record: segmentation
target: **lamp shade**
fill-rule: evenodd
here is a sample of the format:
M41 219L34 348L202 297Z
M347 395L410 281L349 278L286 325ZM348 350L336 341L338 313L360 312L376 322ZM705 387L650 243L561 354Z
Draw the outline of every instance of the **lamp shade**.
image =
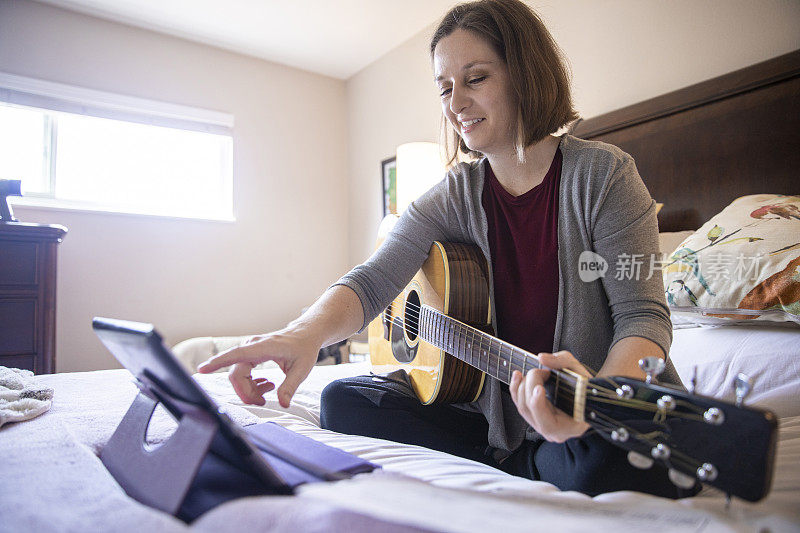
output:
M397 213L401 214L412 202L438 182L442 180L445 174L445 168L440 155L440 147L437 143L425 142L413 142L400 145L396 152L397 176Z

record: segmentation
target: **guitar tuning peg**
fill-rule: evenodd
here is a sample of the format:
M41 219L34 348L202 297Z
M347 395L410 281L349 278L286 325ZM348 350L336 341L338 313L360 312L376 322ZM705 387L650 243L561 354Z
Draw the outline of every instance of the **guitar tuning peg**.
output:
M697 469L697 476L701 481L706 482L712 482L717 479L718 474L718 470L713 464L709 463L705 463Z
M657 405L661 411L672 411L676 409L677 403L673 397L669 395L665 395L657 400Z
M619 398L628 399L633 398L634 394L634 390L629 384L624 384L615 390L616 394Z
M644 470L650 468L654 463L653 459L637 452L633 451L628 451L627 458L629 463L636 468Z
M619 427L611 432L611 436L612 440L619 442L626 442L629 437L629 433L627 429L623 427Z
M639 360L638 362L640 369L646 373L646 383L653 383L658 375L662 373L666 365L664 360L659 357L654 356L650 356Z
M670 467L668 471L668 476L671 482L676 486L682 489L691 489L696 483L695 478Z
M723 411L716 407L712 407L703 412L703 417L706 422L713 425L721 425L725 420L725 415Z
M744 400L752 390L754 380L745 374L740 372L734 380L734 386L736 397L736 406L740 407Z
M651 449L651 456L655 459L665 460L670 458L671 453L671 449L666 445L662 443L659 443Z

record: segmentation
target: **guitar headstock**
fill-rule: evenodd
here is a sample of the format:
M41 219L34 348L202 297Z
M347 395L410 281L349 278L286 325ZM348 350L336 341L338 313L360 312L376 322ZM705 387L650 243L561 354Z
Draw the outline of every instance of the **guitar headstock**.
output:
M589 380L586 391L585 420L608 440L629 451L629 460L635 467L648 468L655 463L670 469L670 477L678 486L689 488L698 480L749 501L758 501L768 493L771 482L777 434L777 420L774 413L764 410L739 406L713 398L690 394L684 390L624 377L603 377Z

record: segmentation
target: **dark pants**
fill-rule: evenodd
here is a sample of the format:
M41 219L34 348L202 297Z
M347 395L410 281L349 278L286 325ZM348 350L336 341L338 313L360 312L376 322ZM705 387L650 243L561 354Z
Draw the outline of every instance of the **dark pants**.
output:
M634 469L627 461L627 452L610 443L592 429L582 437L570 439L561 444L544 441L525 441L511 456L499 463L494 459L488 444L488 424L484 416L447 405L422 405L406 385L371 376L361 376L333 381L323 391L321 401L321 427L342 433L366 436L427 447L483 463L517 476L549 482L562 490L574 490L593 496L602 493L623 490L633 490L671 498L693 496L700 489L680 490L669 481L666 469L655 466L647 470Z

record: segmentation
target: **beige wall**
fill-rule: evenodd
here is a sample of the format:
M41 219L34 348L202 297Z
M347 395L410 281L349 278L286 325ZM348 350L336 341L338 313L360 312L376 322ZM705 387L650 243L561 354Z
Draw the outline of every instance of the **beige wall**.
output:
M210 222L16 207L15 213L22 221L64 224L70 231L60 248L58 299L57 370L66 372L118 366L94 337L89 324L95 314L156 323L171 344L191 336L244 334L265 331L284 325L347 269L347 183L345 89L344 82L155 33L31 2L0 0L0 71L101 90L227 112L235 116L234 141L235 223Z
M800 48L800 2L788 0L603 0L552 0L529 2L540 14L567 56L572 66L574 91L577 109L585 117L594 116ZM373 249L376 229L381 217L379 162L392 154L399 144L414 141L437 141L440 110L429 62L427 46L432 26L347 80L347 90L351 175L349 189L351 210L349 220L351 265L361 262Z

